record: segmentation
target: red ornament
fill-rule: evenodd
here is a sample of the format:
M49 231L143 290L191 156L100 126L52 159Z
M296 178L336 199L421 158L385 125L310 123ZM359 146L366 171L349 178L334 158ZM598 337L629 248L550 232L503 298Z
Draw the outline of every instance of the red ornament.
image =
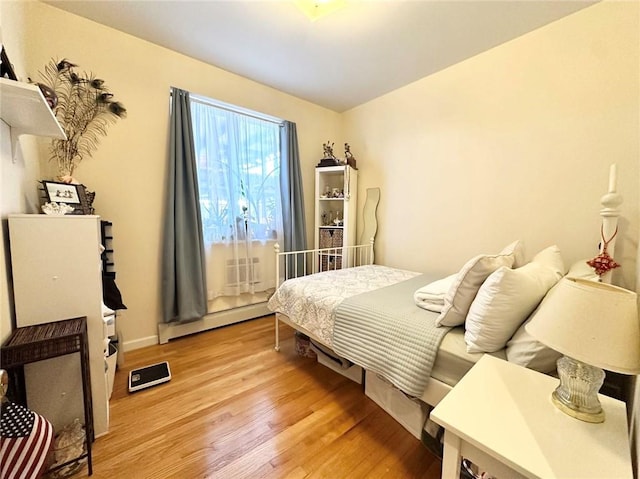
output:
M596 273L600 276L611 270L621 266L606 252L606 248L602 253L587 262L588 265L594 268Z
M609 240L604 240L603 232L601 227L601 234L603 241L603 245L602 252L591 260L587 261L587 264L595 270L596 274L601 276L611 270L616 268L620 266L607 252L607 246L613 239L616 235L618 230L616 226L615 232Z

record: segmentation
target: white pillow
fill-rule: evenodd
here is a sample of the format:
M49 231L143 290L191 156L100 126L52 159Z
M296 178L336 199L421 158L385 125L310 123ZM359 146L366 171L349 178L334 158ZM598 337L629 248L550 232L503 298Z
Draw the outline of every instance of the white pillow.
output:
M563 355L538 341L525 330L525 325L528 324L537 312L538 307L534 312L518 329L511 339L507 342L506 351L507 361L544 373L548 373L556 370L556 362Z
M517 241L507 246L499 255L478 255L468 261L457 274L444 299L444 306L441 313L436 320L436 325L454 327L464 324L469 308L482 284L490 274L502 266L511 267L514 261L515 252L521 242Z
M517 256L522 255L524 251L523 244L522 240L515 240L500 251L500 255L507 254Z
M518 268L526 264L525 259L524 243L520 240L516 240L503 249L499 254L509 254L514 257L513 268Z
M537 262L553 270L558 277L558 281L566 273L566 269L560 250L557 245L553 245L542 250L533 257L532 262Z
M528 324L535 315L540 306L539 306L526 321L520 326L516 332L508 342L506 348L506 353L508 361L545 373L551 372L556 369L556 361L563 355L538 341L525 330L525 325ZM576 277L595 281L599 281L599 276L586 263L587 260L582 260L573 264L566 275L568 277Z
M504 348L511 337L544 297L550 288L554 286L564 273L564 264L557 246L552 246L538 253L531 262L517 269L502 267L491 274L480 288L469 310L465 325L465 340L468 352L493 352Z

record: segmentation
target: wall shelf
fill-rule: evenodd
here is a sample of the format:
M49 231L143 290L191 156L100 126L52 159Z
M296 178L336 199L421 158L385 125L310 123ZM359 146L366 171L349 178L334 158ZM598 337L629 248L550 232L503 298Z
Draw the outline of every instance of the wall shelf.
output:
M7 79L0 77L0 114L3 121L11 128L15 135L28 134L62 139L66 139L66 135L48 105L40 90L36 85Z

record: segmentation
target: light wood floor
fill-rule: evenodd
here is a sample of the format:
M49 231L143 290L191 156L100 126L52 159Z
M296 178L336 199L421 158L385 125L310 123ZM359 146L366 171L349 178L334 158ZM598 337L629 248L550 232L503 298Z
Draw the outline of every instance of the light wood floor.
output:
M363 393L363 388L312 360L295 355L292 329L281 324L282 349L278 354L273 349L273 317L269 316L172 341L168 343L126 353L124 366L116 372L114 389L110 404L110 433L95 440L93 452L93 479L110 478L282 478L440 478L441 461L429 452L423 445ZM131 394L127 393L127 377L129 370L163 360L169 361L173 379L168 383ZM74 478L86 477L86 466Z

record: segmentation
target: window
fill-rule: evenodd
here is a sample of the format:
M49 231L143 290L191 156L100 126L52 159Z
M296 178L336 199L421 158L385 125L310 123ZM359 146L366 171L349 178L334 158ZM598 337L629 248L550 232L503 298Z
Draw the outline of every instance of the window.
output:
M205 244L275 240L282 236L281 204L279 179L280 161L280 120L270 118L227 105L192 96L191 107L201 211Z

